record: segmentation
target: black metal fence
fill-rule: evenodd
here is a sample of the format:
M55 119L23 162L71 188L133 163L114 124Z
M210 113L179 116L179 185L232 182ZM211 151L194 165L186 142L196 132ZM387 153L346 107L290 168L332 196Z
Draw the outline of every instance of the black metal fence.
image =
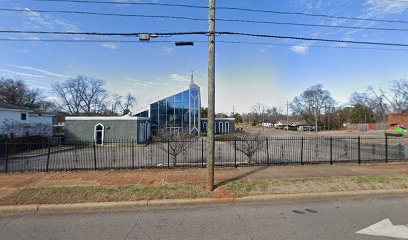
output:
M182 141L155 142L145 145L140 145L134 140L109 141L100 146L91 141L85 141L58 143L37 143L33 142L19 143L0 143L0 172L51 171L84 170L113 169L158 168L193 167L206 167L206 149L207 143L205 138L199 138ZM271 165L356 163L400 161L408 160L408 150L407 139L391 137L261 137L247 139L232 139L220 141L216 141L215 162L216 166L229 167Z

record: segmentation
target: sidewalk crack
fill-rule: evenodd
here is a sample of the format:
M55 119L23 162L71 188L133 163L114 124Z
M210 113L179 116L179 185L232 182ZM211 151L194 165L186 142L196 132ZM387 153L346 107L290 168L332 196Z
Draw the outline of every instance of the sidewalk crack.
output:
M133 226L131 230L127 233L123 239L124 240L128 239L128 238L130 234L135 228L137 224L137 221Z
M233 210L236 214L238 218L239 222L242 226L243 231L246 236L249 236L247 237L251 240L253 240L253 239L248 232L246 227L240 215L236 210L234 206L233 209Z
M139 217L136 217L136 218L135 222L136 221L132 228L131 227L130 231L127 232L123 239L124 240L128 239L130 234L133 232L137 225L139 220Z

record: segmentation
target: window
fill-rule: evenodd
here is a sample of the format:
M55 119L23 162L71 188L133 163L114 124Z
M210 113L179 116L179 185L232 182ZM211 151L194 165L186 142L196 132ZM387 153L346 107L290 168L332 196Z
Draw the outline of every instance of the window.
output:
M27 119L27 113L21 113L21 119L22 121L26 121Z
M219 122L219 133L223 133L224 131L224 127L223 129L224 125L223 127L223 122Z
M229 122L225 122L225 132L228 133L230 132L230 123Z
M98 123L99 124L95 125L94 134L94 139L96 143L96 144L101 145L103 144L104 138L104 126L102 124Z

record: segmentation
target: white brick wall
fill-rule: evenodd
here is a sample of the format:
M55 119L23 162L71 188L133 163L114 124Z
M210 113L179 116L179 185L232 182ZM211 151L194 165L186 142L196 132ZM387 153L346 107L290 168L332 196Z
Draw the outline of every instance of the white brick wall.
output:
M31 135L52 136L53 120L53 116L49 115L40 116L37 114L31 113L31 114L27 111L9 109L0 109L0 134L9 136L12 134L16 137L22 137L26 135L26 134ZM26 120L21 120L21 114L26 114Z

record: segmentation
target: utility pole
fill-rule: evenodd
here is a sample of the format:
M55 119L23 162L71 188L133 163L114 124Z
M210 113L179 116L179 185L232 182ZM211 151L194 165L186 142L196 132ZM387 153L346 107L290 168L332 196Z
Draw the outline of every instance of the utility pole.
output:
M287 105L286 103L287 109L287 131L289 131L289 104L287 99Z
M208 139L207 156L207 190L212 191L214 190L214 170L215 148L215 133L214 129L215 125L215 30L215 20L216 0L209 0L209 34L208 57L208 120L207 135Z
M317 107L317 103L318 105L316 98L315 101L314 105L315 109L315 124L316 138L318 135L318 120Z

